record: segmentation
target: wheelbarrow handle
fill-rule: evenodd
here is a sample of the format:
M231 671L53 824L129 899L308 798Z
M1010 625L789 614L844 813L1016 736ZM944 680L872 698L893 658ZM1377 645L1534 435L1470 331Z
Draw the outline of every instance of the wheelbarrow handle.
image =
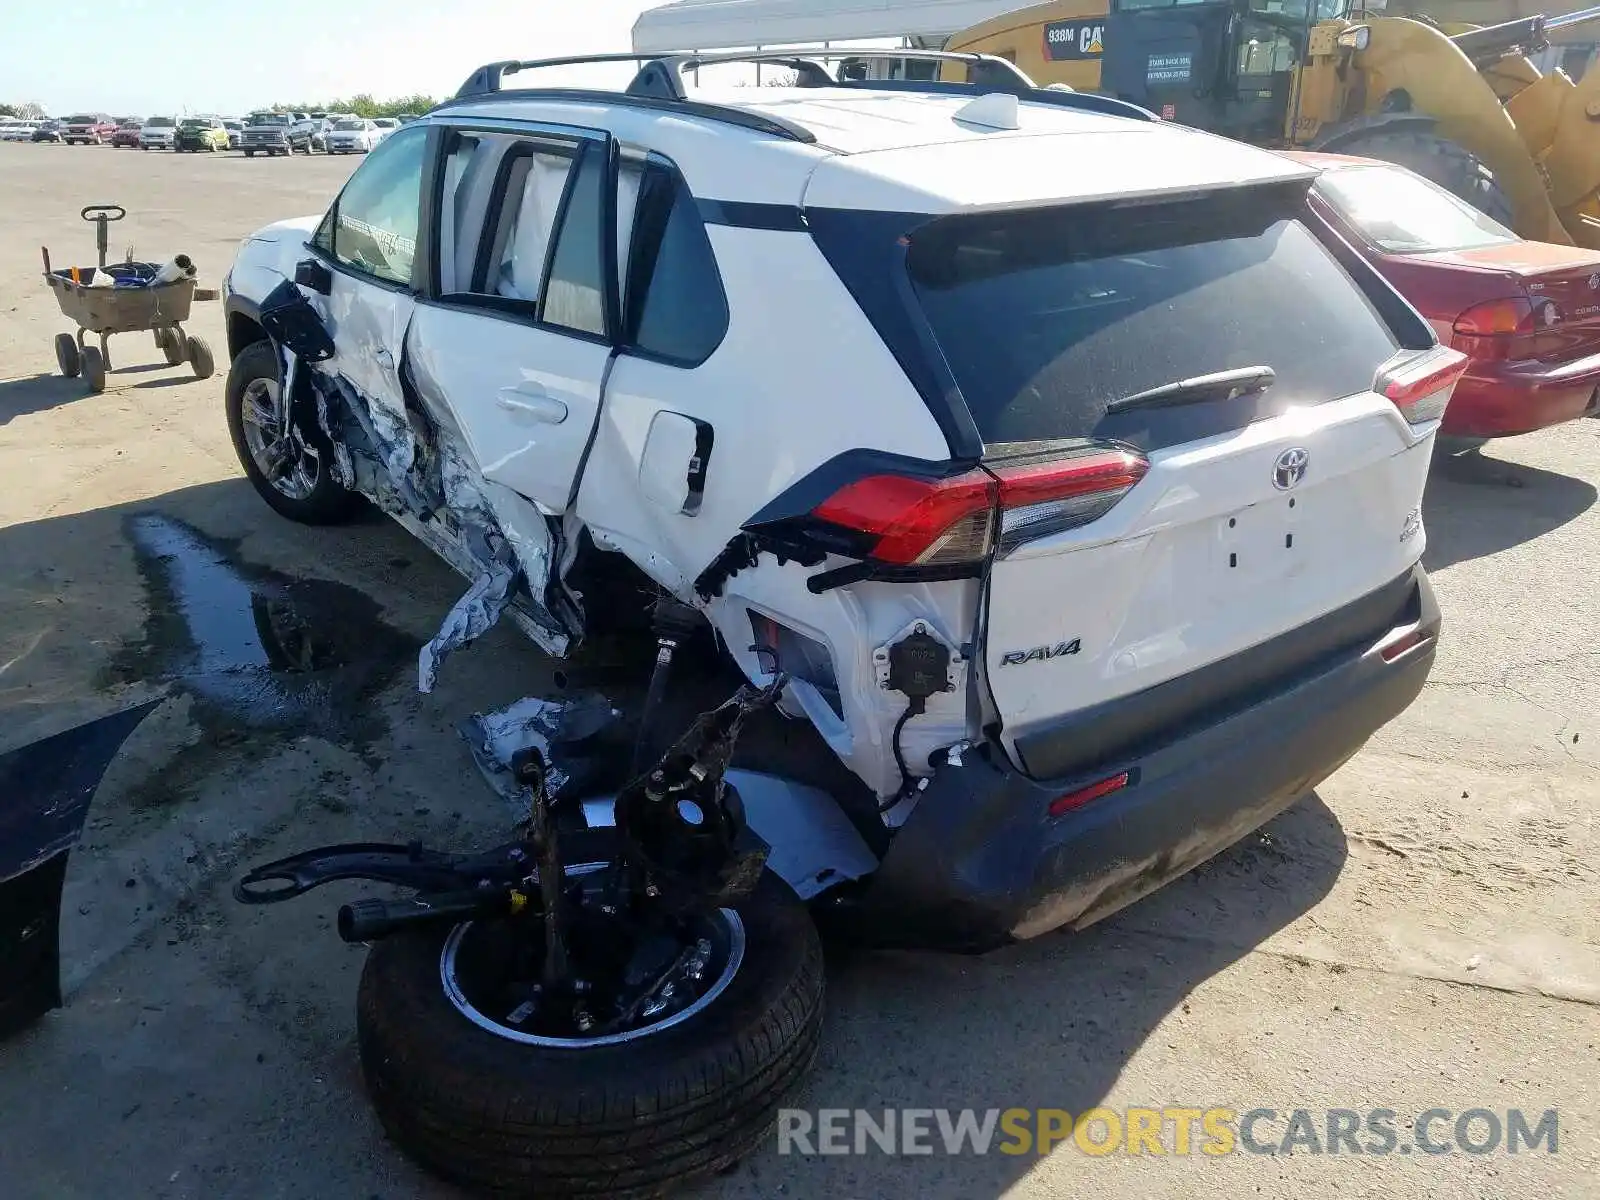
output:
M120 221L126 217L126 209L122 206L114 204L87 205L80 211L80 215L83 220L93 222L102 220L113 221Z

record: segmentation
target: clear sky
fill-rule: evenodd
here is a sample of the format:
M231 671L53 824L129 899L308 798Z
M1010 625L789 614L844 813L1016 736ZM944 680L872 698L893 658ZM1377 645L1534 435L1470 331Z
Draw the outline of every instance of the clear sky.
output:
M453 92L475 67L490 60L629 50L631 26L638 13L662 0L254 0L0 0L0 103L39 102L49 115L63 116L77 110L106 111L115 116L190 112L234 115L277 102L317 102L366 92L381 100L420 92L440 97Z

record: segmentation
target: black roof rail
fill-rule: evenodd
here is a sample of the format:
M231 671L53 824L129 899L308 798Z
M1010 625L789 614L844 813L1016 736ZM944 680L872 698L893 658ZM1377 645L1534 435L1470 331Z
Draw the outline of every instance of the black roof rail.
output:
M529 88L457 96L442 101L429 111L430 115L446 111L454 106L490 98L584 101L674 113L678 115L698 117L801 143L812 144L818 140L813 132L782 118L735 107L692 100L674 100L655 95L576 88Z
M505 76L525 71L581 65L619 63L641 64L623 93L578 89L515 89L518 95L574 96L652 103L639 105L653 108L665 102L707 118L732 122L798 140L815 141L814 135L794 124L771 117L756 117L741 108L691 101L684 85L685 74L703 67L735 63L780 65L795 69L799 87L832 87L958 95L1002 91L1029 101L1143 120L1157 120L1154 114L1136 104L1103 96L1040 86L1008 59L984 54L899 48L861 50L822 46L765 51L742 51L598 54L533 60L502 60L478 67L452 98L459 102L503 93ZM948 61L967 66L967 82L839 79L818 59Z

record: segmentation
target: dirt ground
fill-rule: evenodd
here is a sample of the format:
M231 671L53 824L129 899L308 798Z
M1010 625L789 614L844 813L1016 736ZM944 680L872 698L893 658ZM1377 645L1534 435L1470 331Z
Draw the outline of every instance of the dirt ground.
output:
M0 144L0 752L157 692L161 676L187 681L137 733L101 789L69 876L63 935L69 1004L0 1052L0 1190L6 1197L447 1197L387 1144L365 1104L353 1044L353 995L362 957L332 932L340 889L268 910L241 909L227 891L240 866L327 841L428 839L468 846L499 833L504 811L475 774L454 723L546 685L550 667L509 629L450 661L434 695L415 692L413 652L458 594L458 580L383 520L313 531L278 520L243 482L222 419L222 382L165 366L145 334L112 340L116 375L103 396L56 376L51 337L66 327L38 274L40 243L61 263L94 261L82 204L116 201L130 210L111 242L155 258L186 250L215 287L241 237L269 220L322 210L354 163ZM774 1145L698 1192L707 1197L1269 1196L1579 1197L1600 1195L1600 655L1593 636L1600 605L1600 420L1496 444L1482 460L1437 466L1427 498L1428 560L1448 624L1433 679L1420 701L1320 790L1247 843L1085 935L1051 937L981 959L834 953L823 1056L799 1105L815 1108L1199 1107L1396 1109L1401 1127L1426 1108L1560 1111L1557 1154L1087 1156L1069 1145L1040 1156L779 1157ZM310 649L342 662L331 697L272 689L249 662L217 659L184 623L199 595L248 598L254 588L327 616ZM220 306L211 303L191 323L225 358ZM210 609L225 643L248 613ZM242 688L254 716L235 720Z

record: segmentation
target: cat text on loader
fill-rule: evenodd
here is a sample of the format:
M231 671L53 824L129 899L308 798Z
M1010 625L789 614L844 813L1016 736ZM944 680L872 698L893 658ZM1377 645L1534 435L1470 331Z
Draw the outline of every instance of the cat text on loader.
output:
M1543 75L1529 60L1557 29L1600 20L1600 6L1552 17L1535 16L1485 27L1449 26L1357 9L1349 12L1336 0L1112 0L1105 24L1099 91L1141 104L1162 117L1262 145L1303 147L1397 162L1440 184L1529 239L1600 248L1600 70L1574 82L1559 70ZM1058 81L1046 62L1033 69L1041 84ZM1036 21L1042 38L1045 5Z

